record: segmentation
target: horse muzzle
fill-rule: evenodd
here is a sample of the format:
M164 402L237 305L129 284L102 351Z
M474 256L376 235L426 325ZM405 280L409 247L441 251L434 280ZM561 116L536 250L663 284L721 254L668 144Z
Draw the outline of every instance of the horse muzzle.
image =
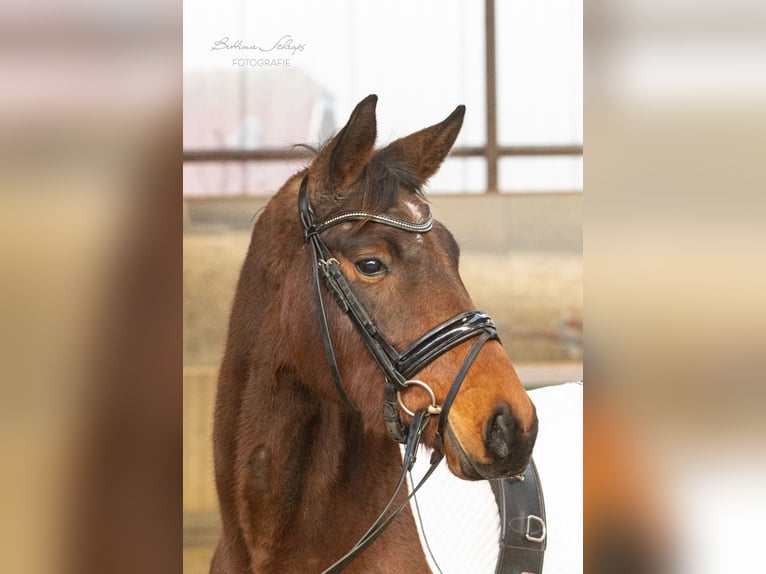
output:
M477 480L507 478L522 474L530 462L533 448L537 436L538 424L536 416L532 425L525 430L518 422L507 404L502 404L490 416L485 423L483 437L483 453L472 454L464 448L458 435L448 421L444 435L444 450L450 470L457 476L469 480Z

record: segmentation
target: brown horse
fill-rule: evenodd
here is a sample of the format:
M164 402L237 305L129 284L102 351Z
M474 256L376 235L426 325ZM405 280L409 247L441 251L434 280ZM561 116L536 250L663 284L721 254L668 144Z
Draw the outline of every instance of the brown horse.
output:
M345 127L320 149L308 167L288 180L268 204L255 225L232 308L228 340L219 378L214 427L215 472L223 529L211 567L213 573L321 572L352 548L385 507L400 476L402 458L398 445L389 438L382 411L385 378L349 317L323 285L320 306L312 289L313 261L308 229L297 208L302 185L316 221L328 222L339 213L358 212L365 216L313 231L320 236L354 294L392 349L403 350L426 331L474 307L458 273L459 249L451 234L436 220L427 232L423 223L431 214L421 189L439 167L453 145L463 122L464 105L443 121L375 150L377 96L371 95L358 104ZM423 443L444 452L452 474L472 480L514 476L527 467L537 432L537 414L499 341L490 339L470 364L468 340L453 347L415 373L433 392L436 404L444 404L456 374L466 363L470 367L444 424L444 436L437 436L435 419L424 428ZM349 566L348 572L429 572L411 512L406 508L386 531ZM425 387L413 384L402 390L401 399L407 410L418 411L434 402ZM330 369L318 315L322 306L343 388L340 393ZM413 418L398 406L400 419L408 424ZM406 492L399 492L395 502L405 501Z

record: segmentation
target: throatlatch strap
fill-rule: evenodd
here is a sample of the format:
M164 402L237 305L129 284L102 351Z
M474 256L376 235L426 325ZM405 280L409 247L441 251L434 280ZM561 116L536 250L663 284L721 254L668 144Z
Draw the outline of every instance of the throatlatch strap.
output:
M547 536L545 506L538 472L532 460L523 474L523 480L506 479L489 481L497 502L501 526L501 537L496 574L517 574L521 573L542 574L544 554L547 544Z

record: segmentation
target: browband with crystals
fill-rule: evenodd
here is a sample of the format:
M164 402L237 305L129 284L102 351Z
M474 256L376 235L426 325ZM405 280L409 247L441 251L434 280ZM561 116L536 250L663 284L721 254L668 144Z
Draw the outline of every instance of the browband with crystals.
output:
M318 234L335 225L349 221L357 221L361 220L370 221L383 224L406 231L416 233L422 233L430 231L433 226L433 220L429 210L426 220L421 223L417 223L409 221L393 216L384 214L376 215L361 211L346 211L338 214L321 223L313 225L306 230L308 236Z

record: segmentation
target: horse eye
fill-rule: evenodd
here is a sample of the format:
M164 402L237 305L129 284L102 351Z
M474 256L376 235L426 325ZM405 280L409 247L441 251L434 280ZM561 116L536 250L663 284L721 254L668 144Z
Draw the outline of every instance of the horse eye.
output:
M381 274L385 269L385 267L382 262L377 259L363 259L355 263L356 268L364 275L373 276Z

